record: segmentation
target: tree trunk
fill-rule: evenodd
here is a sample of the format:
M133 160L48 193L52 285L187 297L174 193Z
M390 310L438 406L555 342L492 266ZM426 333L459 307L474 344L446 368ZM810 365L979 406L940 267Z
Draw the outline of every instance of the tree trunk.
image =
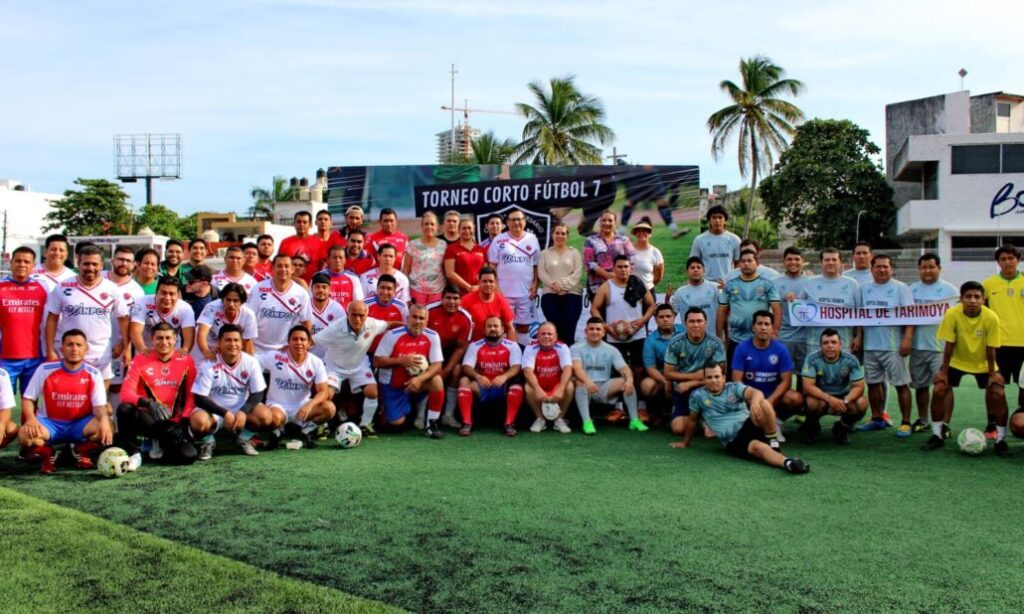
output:
M745 239L749 238L755 199L755 191L757 179L757 174L759 166L759 157L757 147L757 142L752 128L750 132L751 150L751 160L752 166L750 198L747 210L743 238Z

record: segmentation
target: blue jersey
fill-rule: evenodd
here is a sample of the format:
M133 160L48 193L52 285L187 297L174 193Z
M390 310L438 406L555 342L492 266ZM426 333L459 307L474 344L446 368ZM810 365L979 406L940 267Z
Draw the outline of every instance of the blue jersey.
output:
M894 279L882 284L871 282L860 286L861 306L869 308L906 306L914 303L909 287L904 283ZM881 326L864 326L864 351L898 351L903 333L903 326Z
M729 339L737 343L752 337L752 316L759 310L770 310L770 303L778 303L780 299L778 291L772 282L759 276L749 280L738 278L728 281L720 297L720 304L729 306L728 322L729 330Z
M698 342L693 342L685 332L677 335L670 341L664 355L664 364L669 364L674 366L678 372L693 373L703 369L707 363L723 364L727 361L724 345L715 335L707 334Z
M790 319L789 308L789 302L784 298L790 293L797 299L802 298L806 282L811 279L801 274L794 278L786 274L773 278L772 280L782 300L782 323L778 338L786 342L802 342L806 340L808 327L793 326Z
M859 304L859 290L857 282L852 278L844 276L828 278L823 275L819 275L807 279L804 284L804 290L800 298L820 304L831 305L850 308L856 308ZM809 326L806 340L809 351L816 351L820 345L820 335L823 328ZM844 348L849 348L852 340L853 327L835 327L839 334Z
M697 389L689 396L689 408L691 412L703 416L706 424L715 434L723 445L730 443L735 437L749 416L749 410L744 399L747 386L737 382L727 382L722 392L716 395L711 394L705 386Z
M667 337L663 337L660 332L656 330L652 333L644 340L643 353L643 363L644 367L651 367L655 368L659 371L663 371L665 354L670 342L676 335L685 333L685 328L678 324L674 324L674 332Z
M873 283L874 279L869 268L860 270L856 269L850 269L842 273L842 275L853 279L859 286L867 283Z
M855 356L843 350L835 361L828 361L820 351L810 352L805 360L801 375L802 377L814 380L817 387L827 394L840 397L845 395L849 390L853 382L864 380L863 368Z
M929 284L919 281L910 285L911 294L916 304L922 304L942 302L950 302L960 296L957 288L951 284L942 280L938 280L934 284ZM944 350L944 342L937 338L938 324L933 325L920 325L915 327L913 336L912 349L939 352Z
M767 348L762 349L755 346L752 338L739 344L735 351L731 366L733 372L743 372L743 383L760 391L767 397L774 392L780 381L783 373L792 373L794 369L792 358L785 345L779 341L774 339L770 340Z
M733 263L739 260L739 248L741 239L732 232L726 231L718 235L713 234L709 231L705 231L696 237L691 247L690 257L699 257L703 262L706 278L712 281L717 281L725 278L729 271L734 268Z
M691 307L699 307L704 311L707 321L707 330L714 332L716 328L719 299L719 289L717 283L704 280L700 285L694 285L688 282L674 291L669 301L670 305L677 311L681 322L685 324L685 311Z

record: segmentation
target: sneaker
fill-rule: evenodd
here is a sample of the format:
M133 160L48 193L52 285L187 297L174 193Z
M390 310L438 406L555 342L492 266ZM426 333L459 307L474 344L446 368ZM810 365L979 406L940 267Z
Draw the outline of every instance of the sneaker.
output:
M465 423L459 428L458 433L459 436L466 437L472 435L473 429L473 425L469 423Z
M377 438L378 436L374 425L371 421L371 423L359 426L364 436L370 438Z
M997 441L994 448L995 453L998 457L1006 459L1007 458L1011 458L1012 454L1009 449L1007 442L1004 440L1000 441Z
M201 461L206 461L211 460L216 443L213 439L203 441L200 443L198 452L197 459Z
M893 422L888 412L883 410L881 417L887 426L893 426Z
M452 415L448 414L444 414L441 419L441 425L448 428L458 429L462 425Z
M642 422L646 424L650 421L650 417L649 412L645 409L638 409L638 419Z
M850 436L850 429L840 421L836 421L832 428L832 434L834 442L839 445L848 445L851 443Z
M40 472L47 475L54 474L57 468L56 465L57 456L53 448L49 446L43 445L34 447L32 451L41 461Z
M137 471L141 467L142 463L142 454L137 452L129 456L129 461L127 467L127 471L132 472Z
M582 429L585 435L596 435L596 429L592 420L588 420L583 422Z
M782 420L776 418L776 435L779 443L785 443L786 439L784 435L784 425Z
M986 426L984 433L985 438L991 440L995 440L997 437L997 428L995 422L989 422Z
M900 438L909 438L912 434L912 427L910 423L904 422L897 428L896 436Z
M944 440L948 440L951 436L951 431L948 425L944 423L941 427L942 437Z
M319 441L326 441L328 438L328 430L326 425L319 425L315 431L315 439ZM347 421L347 414L342 420L342 422Z
M151 460L159 460L163 458L164 452L158 440L153 439L151 443L151 447L148 454Z
M76 463L77 469L89 470L94 469L95 465L91 455L94 450L98 449L98 445L92 442L86 442L79 444L73 444L69 446L70 452Z
M620 408L616 407L616 408L609 412L606 417L607 422L614 423L620 422L625 417L625 413Z
M424 435L429 438L436 439L443 439L443 434L437 420L429 420L424 430Z
M534 433L539 433L543 431L547 428L547 421L543 418L536 418L534 422L531 425L529 430Z
M629 423L629 430L633 431L644 432L650 431L648 427L639 419L631 419Z
M514 424L510 423L505 425L504 430L506 437L516 437L518 433L515 428Z
M924 451L932 451L943 448L945 445L945 440L941 437L933 434L920 448Z
M922 419L918 419L913 423L912 427L913 433L931 432L931 425Z
M307 433L305 432L301 433L299 439L305 448L312 449L318 447L317 440L318 438L316 429Z
M260 455L252 439L245 439L237 438L236 443L243 453L248 456L255 456Z
M684 236L690 232L690 227L682 227L672 232L672 239L678 239Z
M768 440L769 445L772 450L779 451L781 448L781 444L778 439L778 437Z
M560 433L565 434L571 433L571 429L565 419L559 418L554 421L554 429Z
M872 419L868 422L857 427L857 430L861 432L883 430L889 426L882 417L877 419Z
M788 472L795 474L804 474L810 472L810 465L801 459L796 457L786 459L784 467Z

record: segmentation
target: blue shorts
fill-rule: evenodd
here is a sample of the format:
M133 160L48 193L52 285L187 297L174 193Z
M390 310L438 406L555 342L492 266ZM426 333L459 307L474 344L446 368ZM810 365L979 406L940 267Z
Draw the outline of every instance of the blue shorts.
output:
M9 375L15 393L19 394L24 391L38 366L43 362L42 358L35 358L33 359L0 360L0 368L3 368Z
M679 393L673 386L672 397L673 409L671 418L686 417L690 414L689 401L691 390L684 393Z
M507 386L503 386L499 387L480 387L480 393L479 400L481 404L496 403L503 403L506 401L507 393Z
M90 415L76 420L62 421L64 420L55 420L45 417L37 417L38 422L47 429L50 434L50 438L46 444L75 443L80 443L86 440L84 433L86 426L94 417Z
M381 385L379 387L385 418L388 422L394 422L409 415L412 411L413 403L425 398L427 394L426 392L411 394L407 392L404 388L397 388L390 385Z

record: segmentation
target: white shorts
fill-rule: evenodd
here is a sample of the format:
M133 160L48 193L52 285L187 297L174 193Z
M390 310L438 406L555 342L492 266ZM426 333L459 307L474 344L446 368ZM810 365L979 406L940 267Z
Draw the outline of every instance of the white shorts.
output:
M100 371L101 377L106 381L111 380L114 376L114 372L112 366L112 357L109 353L96 359L89 359L88 356L85 360L86 363Z
M536 321L536 308L535 301L527 296L515 297L505 296L513 312L513 324L530 325Z
M366 358L358 368L350 371L341 369L331 362L326 363L326 369L328 373L327 381L329 386L336 391L340 391L343 383L347 381L353 394L357 393L367 386L377 383L373 375L372 369L368 358Z
M287 419L287 423L293 423L305 428L313 424L311 421L300 421L296 419L296 415L301 408L301 405L293 407L286 407L280 404L277 403L273 404L268 404L268 407L272 409L278 409L285 413Z

